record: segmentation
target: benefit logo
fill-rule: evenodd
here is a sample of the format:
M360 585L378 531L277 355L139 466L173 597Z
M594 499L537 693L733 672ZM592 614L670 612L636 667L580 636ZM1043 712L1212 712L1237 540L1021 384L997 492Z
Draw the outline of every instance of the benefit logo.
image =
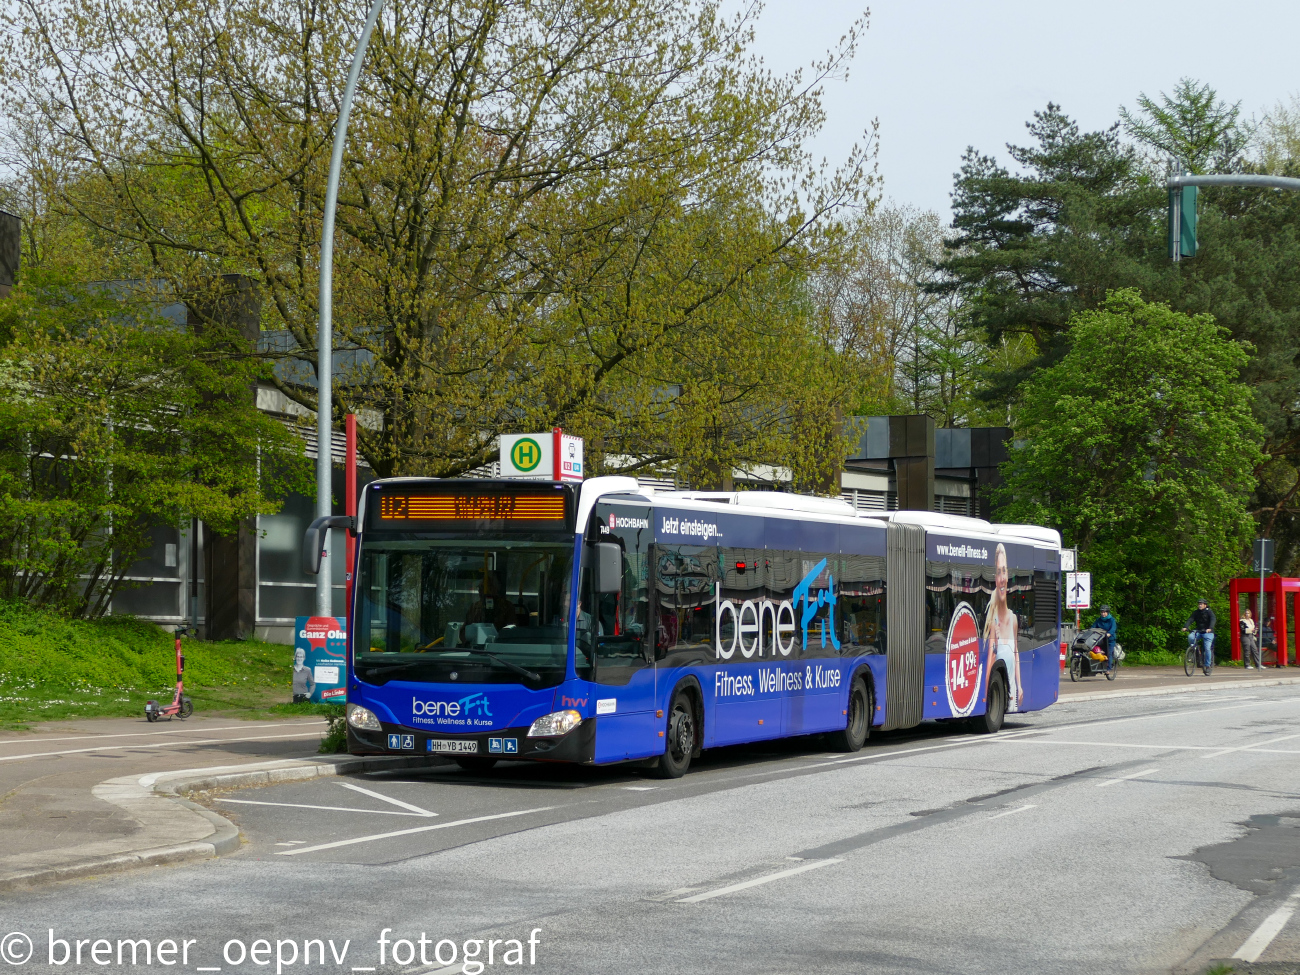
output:
M978 624L974 611L968 603L962 602L956 607L947 636L946 651L946 685L948 701L953 716L962 717L969 715L974 706L980 684L982 665L978 642Z

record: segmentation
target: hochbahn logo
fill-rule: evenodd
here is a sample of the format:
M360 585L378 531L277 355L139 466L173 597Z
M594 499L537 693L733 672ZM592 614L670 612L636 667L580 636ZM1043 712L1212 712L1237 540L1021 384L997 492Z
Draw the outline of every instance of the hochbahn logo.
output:
M609 526L611 530L618 528L626 530L640 530L649 528L649 520L644 518L636 518L625 515L621 516L611 512L609 519Z
M777 602L770 599L746 600L738 606L731 600L722 600L719 584L715 583L715 656L719 659L730 660L738 647L744 658L763 657L765 648L773 655L788 656L795 647L794 632L800 630L803 648L809 647L809 627L822 607L828 607L828 612L819 622L821 647L825 647L828 641L838 651L841 645L835 630L834 610L837 604L833 576L826 572L826 586L813 593L812 586L826 569L828 560L822 558L793 589L792 598ZM724 620L729 614L731 623L731 637L727 647L723 645L722 632ZM771 645L764 647L764 634L771 634Z

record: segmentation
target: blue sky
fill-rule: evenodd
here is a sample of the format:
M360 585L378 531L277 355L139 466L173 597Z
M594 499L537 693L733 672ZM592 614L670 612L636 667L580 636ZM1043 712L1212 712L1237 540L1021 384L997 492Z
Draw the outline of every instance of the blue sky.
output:
M1138 94L1169 91L1183 75L1209 82L1226 100L1241 100L1245 115L1259 115L1300 90L1300 2L1239 2L1112 0L1066 3L1055 0L990 0L980 3L939 0L878 0L870 4L870 22L847 80L827 82L828 125L812 148L832 161L842 160L872 118L880 119L880 167L885 195L898 202L936 210L947 219L952 177L968 144L1006 160L1004 143L1024 141L1024 122L1052 99L1090 130L1116 121L1120 104L1134 106ZM835 42L867 5L843 0L770 0L758 23L756 50L773 69L785 71L809 64Z

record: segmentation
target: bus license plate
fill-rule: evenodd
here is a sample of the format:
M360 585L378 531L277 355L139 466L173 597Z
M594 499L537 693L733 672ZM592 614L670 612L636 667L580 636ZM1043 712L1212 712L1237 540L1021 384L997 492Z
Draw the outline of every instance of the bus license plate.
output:
M460 740L436 740L432 739L427 741L427 751L431 753L477 753L480 744L476 741Z

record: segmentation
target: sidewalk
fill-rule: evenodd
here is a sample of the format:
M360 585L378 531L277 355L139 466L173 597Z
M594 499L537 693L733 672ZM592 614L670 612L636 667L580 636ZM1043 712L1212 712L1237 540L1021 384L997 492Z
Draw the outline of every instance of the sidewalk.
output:
M1067 671L1061 674L1059 700L1080 702L1118 697L1136 697L1295 684L1300 684L1300 668L1289 667L1247 671L1239 667L1216 667L1209 678L1198 670L1191 678L1186 675L1181 667L1136 666L1128 667L1121 666L1115 680L1111 682L1104 677L1087 678L1073 683Z
M44 724L27 733L0 733L0 890L142 866L209 857L239 849L239 831L224 818L183 798L183 793L200 788L262 784L392 766L412 759L361 760L343 756L322 756L316 751L327 724L320 718L255 721L197 716L188 720L150 724L140 719L92 719Z

